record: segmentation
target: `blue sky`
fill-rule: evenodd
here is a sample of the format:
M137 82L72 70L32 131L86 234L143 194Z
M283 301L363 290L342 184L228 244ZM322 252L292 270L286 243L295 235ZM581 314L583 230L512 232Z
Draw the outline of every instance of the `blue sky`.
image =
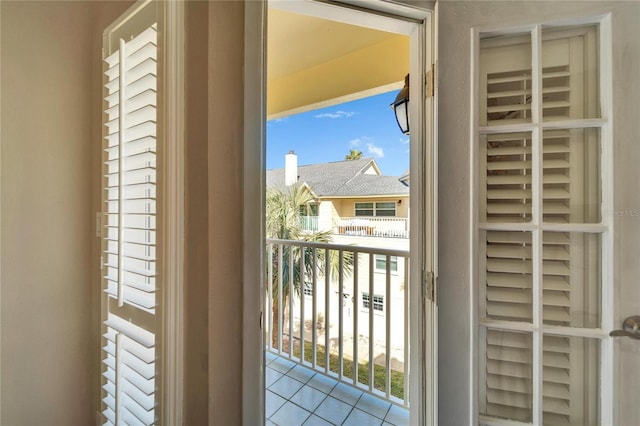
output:
M298 156L298 165L344 160L350 149L357 149L363 152L363 156L375 158L384 175L399 176L409 168L409 137L402 134L397 125L393 112L389 106L399 91L394 91L338 105L268 121L267 130L266 165L268 169L283 168L285 156L292 149Z

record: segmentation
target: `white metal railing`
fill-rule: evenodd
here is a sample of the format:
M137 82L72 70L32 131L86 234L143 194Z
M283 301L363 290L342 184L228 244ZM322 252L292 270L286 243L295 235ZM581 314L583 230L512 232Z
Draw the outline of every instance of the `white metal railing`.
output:
M311 232L315 232L318 231L318 216L301 216L299 217L301 229L305 231Z
M409 251L310 242L267 239L267 296L265 300L265 339L268 350L399 405L408 406L408 377Z
M408 218L398 217L344 217L339 219L338 223L335 230L337 234L348 235L387 237L408 238L409 234L409 223Z

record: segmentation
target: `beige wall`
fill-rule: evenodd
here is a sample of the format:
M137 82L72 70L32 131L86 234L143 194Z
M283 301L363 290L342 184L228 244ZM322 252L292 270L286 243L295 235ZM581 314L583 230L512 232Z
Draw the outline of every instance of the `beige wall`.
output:
M101 158L101 39L103 28L131 6L131 2L1 2L2 123L1 204L2 281L1 309L1 425L93 425L100 402L100 306L99 239L95 237L94 214L100 210ZM185 291L186 313L185 424L239 424L242 419L242 237L242 103L228 102L242 95L243 37L243 4L239 2L190 2L186 11L189 22L186 162L187 232Z
M468 401L475 402L476 395L470 394L471 336L471 299L474 289L469 287L469 208L469 185L471 177L469 172L470 50L470 28L477 25L502 25L560 19L567 17L597 16L612 11L613 33L614 130L615 182L614 204L617 211L640 211L640 196L637 189L640 178L637 162L640 157L640 146L637 142L640 131L640 111L638 105L640 65L640 2L547 2L542 8L539 2L513 2L491 1L478 2L440 1L439 6L439 95L441 100L439 112L439 168L440 172L439 205L439 272L438 287L440 336L439 345L439 415L441 424L470 424L473 413L467 410ZM637 284L640 268L639 258L640 250L640 216L616 217L615 224L615 283L617 287L616 324L620 323L625 316L640 313L640 288ZM618 423L622 425L640 424L640 410L636 396L640 390L637 379L640 375L640 345L635 341L621 339L615 343L619 356L616 365Z
M92 311L91 266L96 260L89 249L95 234L90 176L92 172L91 81L92 60L91 5L81 2L1 2L2 40L0 61L2 68L1 130L2 148L1 226L2 246L1 319L1 425L86 425L95 422L92 404L93 363L91 315Z

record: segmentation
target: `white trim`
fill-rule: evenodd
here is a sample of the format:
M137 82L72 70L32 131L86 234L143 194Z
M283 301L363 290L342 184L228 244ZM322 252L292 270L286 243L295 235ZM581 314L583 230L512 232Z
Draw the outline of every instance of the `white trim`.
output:
M480 341L475 330L479 330L479 314L478 309L480 286L475 285L479 270L478 252L479 240L478 218L476 212L479 201L477 178L479 170L478 164L480 139L478 130L479 124L479 111L477 107L479 100L479 71L480 33L477 28L471 28L470 35L471 60L470 73L470 128L469 167L470 173L469 186L469 204L470 208L469 221L469 239L471 246L469 253L469 283L470 305L468 309L470 313L469 326L472 331L469 335L469 371L471 376L469 382L469 398L468 402L470 409L469 426L479 424L479 401L477 396L482 391L478 377L479 365L479 346Z
M546 121L538 124L530 123L503 124L495 126L481 126L477 129L479 134L497 134L519 132L530 132L537 128L546 129L573 129L596 128L604 126L607 122L607 118L592 118L590 119L559 120L551 121Z
M2 161L2 111L0 106L0 283L2 282L2 270L1 266L2 262L2 221L1 219L2 215L2 166L1 167ZM2 285L0 284L0 366L2 365L2 342L1 336L3 335L2 330L2 320L1 322L2 314ZM1 385L2 369L0 368L0 420L2 417L2 387ZM2 64L0 60L0 99L2 99L1 92L2 94ZM2 45L1 41L2 27L1 22L2 8L0 5L0 48Z
M614 271L614 257L615 253L614 234L614 217L606 212L613 212L613 199L614 189L613 172L614 168L613 143L613 130L614 126L613 107L613 97L612 53L613 49L612 22L611 14L607 14L599 20L600 39L599 51L600 89L601 115L608 120L607 124L602 126L600 135L602 151L601 159L602 179L602 221L609 229L602 234L602 312L601 327L606 331L615 329L614 320L617 316L619 306L616 302L616 289ZM600 389L601 394L600 409L600 424L618 424L618 412L614 412L613 401L618 401L617 391L619 387L614 385L622 378L615 374L615 367L617 354L614 350L613 339L609 337L601 342ZM609 396L609 400L604 400L604 396Z
M163 300L163 319L164 327L162 339L163 343L161 361L163 375L161 392L163 404L161 413L164 424L180 425L183 421L184 377L184 242L185 235L184 226L185 213L184 198L185 184L184 180L185 90L185 13L183 1L163 2L165 26L163 34L165 50L164 79L165 97L164 112L165 156L166 176L163 180L165 184L165 202L163 207L165 212L164 230L165 234L164 257L166 266L165 293Z
M362 27L370 28L399 34L410 35L420 19L410 16L406 16L408 9L415 13L421 10L398 5L387 5L383 10L380 2L374 1L358 2L357 8L345 2L341 5L339 2L311 1L269 0L269 7L297 14L323 18L329 20ZM422 12L422 19L426 18Z
M533 321L534 329L539 330L543 325L543 233L539 226L543 219L543 208L542 204L543 190L542 176L543 170L543 135L541 130L537 125L531 132L532 148L532 174L531 178L532 194L532 222L536 226L532 233L532 277ZM541 123L543 118L542 103L542 31L540 25L535 25L531 33L532 75L532 94L531 119L532 123ZM533 353L532 360L532 390L533 394L532 409L532 416L533 424L543 424L543 335L539 332L532 334Z
M344 7L335 2L293 1L273 0L271 6L301 14L316 16L331 20L404 34L410 37L410 72L412 76L411 97L426 101L412 103L411 111L414 122L419 122L424 117L435 112L434 97L426 99L422 82L427 63L433 63L433 43L426 45L428 38L433 41L432 11L380 1L357 2L359 6L364 5L367 9ZM437 208L434 192L435 176L423 176L425 160L429 162L429 171L435 174L435 130L430 133L424 127L414 129L411 139L415 141L426 141L428 146L412 143L411 163L412 177L411 214L413 223L430 224L419 234L415 226L412 231L411 251L414 262L410 262L412 281L409 286L413 294L423 294L422 278L425 267L435 270L435 250L430 248L430 253L425 253L426 244L435 245L435 227L433 209ZM434 349L437 326L435 304L430 302L423 306L426 298L412 297L410 301L411 323L418 326L411 327L410 346L413 350L410 369L421 376L425 369L429 370L430 383L425 387L424 379L412 381L409 394L411 399L411 425L434 424L438 421L434 416L437 390L433 381L436 361L432 350L428 351L429 361L425 357L425 344ZM247 74L256 79L264 69L263 64L257 67L246 66ZM245 309L253 309L251 298L255 298L255 288L250 295L245 293ZM245 283L248 275L253 275L256 265L251 268L246 264L248 259L256 260L248 255L245 260ZM262 156L264 147L263 136L250 140L245 133L245 143L260 141L261 145L259 150ZM256 174L245 171L245 182L257 182ZM266 85L250 91L245 85L245 93L264 94ZM245 25L245 35L248 41L256 28ZM245 122L251 122L256 116L245 111ZM255 62L255 47L245 47L245 51L254 54L251 58ZM244 210L250 212L250 205L256 205L254 199ZM251 189L245 186L245 201ZM425 419L426 409L430 410L431 418ZM429 322L430 330L424 330L425 321ZM415 185L415 182L424 182L426 187ZM245 407L250 398L245 394ZM245 221L251 221L251 217L245 217ZM250 154L245 148L245 157ZM417 418L414 413L421 413ZM261 123L265 120L262 114Z
M266 0L245 2L244 49L245 66L244 81L243 202L243 333L242 422L244 426L265 425L264 337L263 324L271 318L270 312L263 312L265 292L264 285L264 255L265 241L264 218L265 153L266 105L266 48L267 32L266 28L267 6Z
M608 229L608 225L600 223L595 223L591 224L587 223L583 224L577 223L568 223L564 224L558 223L544 223L544 231L563 232L601 233L603 233ZM514 231L533 231L539 228L539 226L531 222L527 223L519 223L497 224L489 222L480 222L477 225L480 230Z

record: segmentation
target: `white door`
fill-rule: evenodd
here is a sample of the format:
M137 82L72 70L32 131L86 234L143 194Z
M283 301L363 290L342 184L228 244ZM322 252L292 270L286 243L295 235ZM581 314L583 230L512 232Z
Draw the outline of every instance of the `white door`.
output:
M102 209L98 222L102 239L101 262L102 284L102 402L100 422L104 424L167 424L180 423L182 399L181 291L183 188L179 126L184 113L179 108L182 91L178 75L181 68L179 31L184 24L177 18L182 10L179 2L168 3L147 0L136 3L103 32L103 150Z
M439 5L440 41L440 152L440 169L446 168L448 181L440 180L440 193L452 194L440 206L440 268L439 307L441 315L440 364L440 423L451 424L636 424L639 412L621 399L636 387L627 377L638 373L637 348L634 367L630 350L633 340L616 341L608 335L625 317L637 313L637 302L620 298L624 294L637 294L627 277L637 267L622 263L618 257L639 249L618 228L622 222L628 231L638 230L628 221L635 210L628 205L631 175L616 165L630 155L637 155L637 149L625 142L637 125L617 120L616 112L638 111L632 96L614 89L615 74L627 74L621 60L626 57L637 71L638 55L626 55L627 33L635 28L627 16L638 16L637 7L612 7L604 2L580 8L573 5L487 2ZM451 335L443 338L442 329Z

